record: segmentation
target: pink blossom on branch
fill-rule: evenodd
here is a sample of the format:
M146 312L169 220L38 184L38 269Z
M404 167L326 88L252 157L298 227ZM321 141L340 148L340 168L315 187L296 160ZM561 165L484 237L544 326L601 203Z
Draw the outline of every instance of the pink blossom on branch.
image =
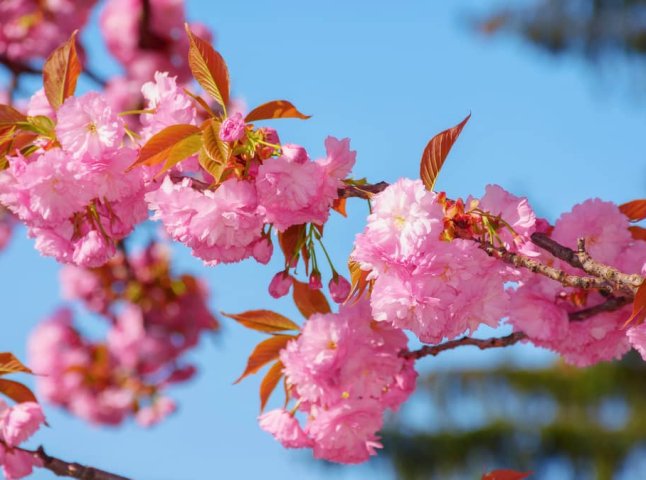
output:
M365 461L381 447L377 434L382 425L385 409L396 410L414 390L416 376L412 361L402 358L399 354L408 341L402 331L384 324L372 322L369 305L364 300L353 306L342 306L337 314L314 314L307 320L298 339L290 341L280 355L291 396L297 401L298 410L306 415L305 427L301 427L296 417L283 410L275 410L259 417L260 426L288 448L312 447L315 457L342 463L357 463Z

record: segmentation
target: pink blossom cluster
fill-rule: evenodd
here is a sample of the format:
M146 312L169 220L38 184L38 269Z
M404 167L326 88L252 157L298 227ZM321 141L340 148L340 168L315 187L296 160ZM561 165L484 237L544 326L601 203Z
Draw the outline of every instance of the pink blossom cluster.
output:
M68 309L60 310L37 327L28 342L32 369L38 374L37 383L40 394L46 399L93 423L118 425L133 413L139 424L147 426L158 422L175 409L175 403L163 393L168 386L191 379L197 369L183 360L183 355L196 345L204 332L215 330L219 326L207 306L207 292L198 280L188 275L176 277L169 272L168 251L160 244L152 244L142 253L125 257L121 253L105 266L96 269L68 266L64 268L61 277L66 298L80 300L90 309L101 314L110 323L105 342L86 339L73 324L72 312Z
M184 32L185 15L184 8L184 0L150 0L148 9L144 9L144 0L108 0L100 18L101 30L109 51L124 67L125 75L111 78L106 87L106 94L116 108L123 110L135 109L140 98L139 88L142 83L151 80L156 71L166 71L177 77L180 84L187 84L191 79L191 73L187 62L189 45L189 41ZM210 32L202 23L191 23L190 27L193 32L208 41L212 38Z
M453 338L467 331L473 332L482 324L496 327L500 320L508 315L510 298L504 285L518 274L486 254L471 237L488 234L483 228L482 219L487 218L487 224L496 230L491 240L516 252L527 248L527 240L535 228L535 217L526 200L512 195L497 186L489 185L481 200L468 199L466 212L463 202L450 202L442 195L426 190L420 180L401 179L372 199L372 212L364 232L357 236L352 257L374 282L371 298L372 312L375 320L410 330L424 342L436 343L445 338ZM501 213L506 215L505 221L514 227L514 236L507 234L504 227L495 225Z
M61 262L93 267L105 263L115 252L115 243L130 234L136 224L146 219L147 213L144 201L144 179L142 170L124 171L136 160L136 151L123 145L124 127L123 121L107 104L102 95L92 92L79 97L69 97L54 114L41 91L33 97L28 110L29 115L48 113L55 122L49 135L55 135L57 143L42 137L37 142L37 150L27 156L19 154L9 157L9 168L0 173L0 199L28 228L28 235L36 239L36 247L43 255L52 256Z
M82 28L87 21L91 9L97 0L62 0L50 1L28 0L3 0L0 4L0 57L6 57L9 61L24 63L32 60L45 58L60 44L68 40L73 31Z
M33 467L41 467L42 463L38 457L19 448L21 444L31 437L46 420L40 405L34 402L25 402L9 407L4 401L0 400L0 463L4 477L9 480L26 477L32 473Z
M526 275L513 295L509 320L516 329L525 332L533 344L556 351L569 363L583 367L605 360L618 359L630 349L631 344L641 352L645 352L644 324L625 330L622 326L630 316L631 306L610 312L602 312L583 320L571 320L569 314L604 303L607 299L599 293L592 291L579 291L573 288L565 287L547 278L535 275ZM633 239L628 229L628 220L614 203L591 199L573 207L571 211L561 215L555 224L550 236L559 243L576 250L578 238L583 238L588 252L594 259L616 268L625 273L646 273L646 242ZM555 267L572 274L582 274L568 264L543 252L539 258Z
M310 161L305 148L295 145L279 145L276 133L265 128L260 134L264 140L257 145L260 152L249 161L233 159L232 169L240 168L239 162L244 162L242 174L224 180L214 189L195 189L193 179L185 177L180 181L173 180L172 175L166 176L160 188L147 194L146 199L155 219L161 220L172 238L190 247L194 255L211 264L236 262L252 256L261 263L268 263L274 249L264 226L270 224L281 232L294 225L309 223L323 224L327 220L332 203L338 196L338 189L354 164L356 153L349 150L349 139L339 140L332 137L326 138L327 157L314 161ZM237 145L252 140L242 127L231 123L222 125L221 135ZM280 147L281 155L264 159L262 151L267 139L272 139L276 149Z
M402 358L399 354L408 345L404 332L385 323L372 321L369 302L361 301L354 305L341 306L338 314L314 314L307 320L299 337L289 342L280 355L290 395L297 402L293 412L282 409L272 410L259 417L260 427L272 434L285 448L313 448L314 457L342 463L359 463L365 461L381 447L378 435L383 423L383 414L386 409L396 410L409 396L415 388L416 374L413 361ZM303 427L295 415L297 411L305 415Z

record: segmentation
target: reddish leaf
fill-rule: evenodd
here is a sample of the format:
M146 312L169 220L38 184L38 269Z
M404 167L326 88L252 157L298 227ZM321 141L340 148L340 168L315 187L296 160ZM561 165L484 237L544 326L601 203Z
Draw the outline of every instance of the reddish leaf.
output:
M222 315L235 320L247 328L258 331L267 333L271 333L287 331L297 331L301 328L295 323L289 319L275 312L267 310L253 310L235 314L222 313Z
M336 211L344 217L347 217L346 204L347 199L348 198L344 197L342 198L338 198L334 200L332 205L332 209Z
M281 118L289 118L308 119L312 116L302 114L291 102L284 100L276 100L268 102L257 107L247 114L244 121L251 122L261 120Z
M260 408L261 414L264 409L269 398L283 375L283 370L284 366L281 361L278 361L273 364L264 377L260 386L260 401L261 403Z
M280 351L285 348L285 347L290 340L297 338L297 336L277 334L259 343L248 358L247 365L243 373L234 383L238 383L247 376L255 373L268 363L279 358Z
M25 373L34 373L24 365L11 353L7 352L2 352L4 353L0 353L0 375L22 372Z
M82 66L76 52L76 39L77 31L75 31L69 40L59 47L49 56L44 65L43 70L43 85L45 94L50 104L55 110L62 105L65 99L73 95L75 90L78 78L82 70Z
M640 286L637 291L634 298L633 305L632 313L628 320L625 322L624 327L634 321L638 324L642 323L646 316L646 280Z
M298 309L305 318L309 318L312 314L319 313L330 313L331 309L327 300L321 290L316 290L309 288L309 285L294 279L293 286L293 299Z
M229 101L229 76L227 67L223 58L209 43L192 33L186 23L186 30L190 43L188 60L190 69L198 83L203 87L205 91L225 109Z
M438 175L453 145L471 116L470 113L462 122L455 126L440 133L431 139L424 150L421 161L420 172L421 179L428 190L432 190Z
M286 264L290 264L292 259L298 254L298 248L303 242L306 231L306 224L300 225L293 225L283 232L279 232L278 235L279 244L284 255L285 256Z
M630 226L628 228L631 233L633 239L646 241L646 228L641 227L637 226Z
M482 476L482 480L522 480L530 476L534 472L522 472L513 470L505 469L498 469L485 474Z
M219 137L219 132L221 123L216 119L212 119L206 122L205 123L202 128L202 138L205 150L212 162L218 166L215 168L216 172L222 170L227 164L231 155L231 147L229 143L222 141Z
M150 166L158 164L167 159L170 159L173 151L176 147L181 148L185 140L191 137L201 138L201 132L199 128L193 125L183 124L170 126L164 129L153 136L148 141L141 149L135 163L129 167L128 171L140 165L148 165ZM170 168L165 165L165 169Z
M0 379L0 393L1 393L18 403L29 402L34 402L38 403L38 400L30 389L21 383L4 379Z
M646 219L646 199L638 199L623 204L619 206L620 211L626 216L628 217L630 221L636 222L641 220Z
M27 121L27 116L10 106L6 105L0 104L0 127L12 126L19 122Z
M368 288L371 282L366 279L370 271L361 270L359 263L353 261L349 261L348 266L350 277L351 289L345 303L349 303L352 298L355 302L359 300L367 288Z

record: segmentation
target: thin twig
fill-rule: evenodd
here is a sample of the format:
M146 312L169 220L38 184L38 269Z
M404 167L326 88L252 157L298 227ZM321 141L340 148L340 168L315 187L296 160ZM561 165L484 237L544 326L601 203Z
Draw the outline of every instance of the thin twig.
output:
M528 337L522 332L515 332L504 337L484 339L478 339L470 337L463 337L459 339L449 341L436 345L426 345L417 350L411 351L404 351L399 355L406 358L417 360L427 356L436 356L441 352L463 346L475 346L482 350L510 346Z
M625 297L611 297L603 303L590 307L585 308L574 312L569 313L568 317L570 321L580 321L585 320L597 314L605 312L612 312L618 310L631 303L633 299L627 296Z

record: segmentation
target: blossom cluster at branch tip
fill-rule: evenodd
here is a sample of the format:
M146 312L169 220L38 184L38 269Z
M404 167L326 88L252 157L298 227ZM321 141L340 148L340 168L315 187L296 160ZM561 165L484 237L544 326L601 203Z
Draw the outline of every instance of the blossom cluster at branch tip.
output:
M363 300L354 305L341 306L337 314L314 314L307 320L298 339L290 341L280 355L290 396L297 402L293 412L282 409L270 411L259 417L260 426L271 434L287 448L312 448L315 457L341 463L359 463L365 461L381 447L377 432L382 428L384 410L396 410L409 396L415 388L416 373L413 367L413 361L402 358L398 353L406 347L407 338L400 329L372 320L369 303ZM305 419L303 427L297 419L302 413Z

